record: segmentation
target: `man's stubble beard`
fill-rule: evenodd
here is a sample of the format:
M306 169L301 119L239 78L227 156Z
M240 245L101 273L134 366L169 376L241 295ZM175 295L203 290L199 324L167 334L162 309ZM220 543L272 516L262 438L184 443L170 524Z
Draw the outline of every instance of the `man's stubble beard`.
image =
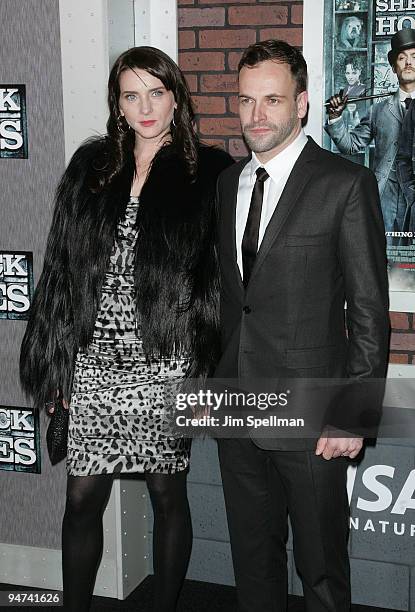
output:
M243 136L249 148L256 153L261 153L269 151L279 146L288 139L297 125L298 121L298 117L295 111L287 121L278 125L270 122L267 122L259 124L248 124L243 127ZM251 128L266 127L272 130L270 134L254 137L249 131Z

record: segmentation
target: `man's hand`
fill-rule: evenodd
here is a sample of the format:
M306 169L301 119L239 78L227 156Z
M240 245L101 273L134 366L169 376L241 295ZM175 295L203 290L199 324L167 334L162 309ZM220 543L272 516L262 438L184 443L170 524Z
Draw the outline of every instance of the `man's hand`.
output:
M343 97L341 92L330 97L328 101L330 105L325 108L327 112L330 120L336 119L341 116L346 106L347 100L348 100L348 96Z
M353 459L358 455L363 445L363 438L359 437L350 438L334 437L335 436L322 435L317 442L315 454L318 455L322 455L324 459L329 460L341 456Z
M197 418L199 420L203 417L207 416L206 417L210 416L210 406L206 406L202 407L198 406L192 406L191 409L193 418Z

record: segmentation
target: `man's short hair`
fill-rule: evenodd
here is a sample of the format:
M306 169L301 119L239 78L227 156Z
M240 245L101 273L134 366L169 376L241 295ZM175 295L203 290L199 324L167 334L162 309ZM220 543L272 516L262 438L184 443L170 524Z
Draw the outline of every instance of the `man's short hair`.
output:
M307 64L301 52L296 48L283 41L274 39L269 39L249 46L244 52L238 64L238 74L243 67L253 67L264 61L272 60L280 63L284 63L290 66L291 73L296 83L296 96L307 89Z

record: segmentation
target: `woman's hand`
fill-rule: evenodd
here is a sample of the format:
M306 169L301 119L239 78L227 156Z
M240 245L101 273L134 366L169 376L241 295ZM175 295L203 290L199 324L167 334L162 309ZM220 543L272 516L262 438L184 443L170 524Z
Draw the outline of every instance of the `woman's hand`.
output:
M57 400L52 401L45 402L45 407L49 415L53 415L55 408L55 401ZM62 404L64 408L64 409L68 410L69 408L69 404L67 400L63 399L62 400ZM58 389L56 396L57 399L59 398L59 391Z

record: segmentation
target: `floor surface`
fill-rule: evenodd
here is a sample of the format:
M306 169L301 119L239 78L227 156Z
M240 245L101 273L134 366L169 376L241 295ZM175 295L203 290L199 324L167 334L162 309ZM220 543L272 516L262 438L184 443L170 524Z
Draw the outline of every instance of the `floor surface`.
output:
M235 589L232 587L187 580L182 591L177 612L236 612L236 606ZM152 612L152 577L150 576L133 592L123 601L100 597L94 597L90 612ZM288 612L304 612L303 598L290 596ZM356 605L352 606L352 612L392 612L386 609ZM34 607L6 607L0 606L0 610L13 609L17 612L33 612ZM0 584L0 590L32 590L28 587L18 587L14 585ZM41 607L46 612L62 612L62 607Z

